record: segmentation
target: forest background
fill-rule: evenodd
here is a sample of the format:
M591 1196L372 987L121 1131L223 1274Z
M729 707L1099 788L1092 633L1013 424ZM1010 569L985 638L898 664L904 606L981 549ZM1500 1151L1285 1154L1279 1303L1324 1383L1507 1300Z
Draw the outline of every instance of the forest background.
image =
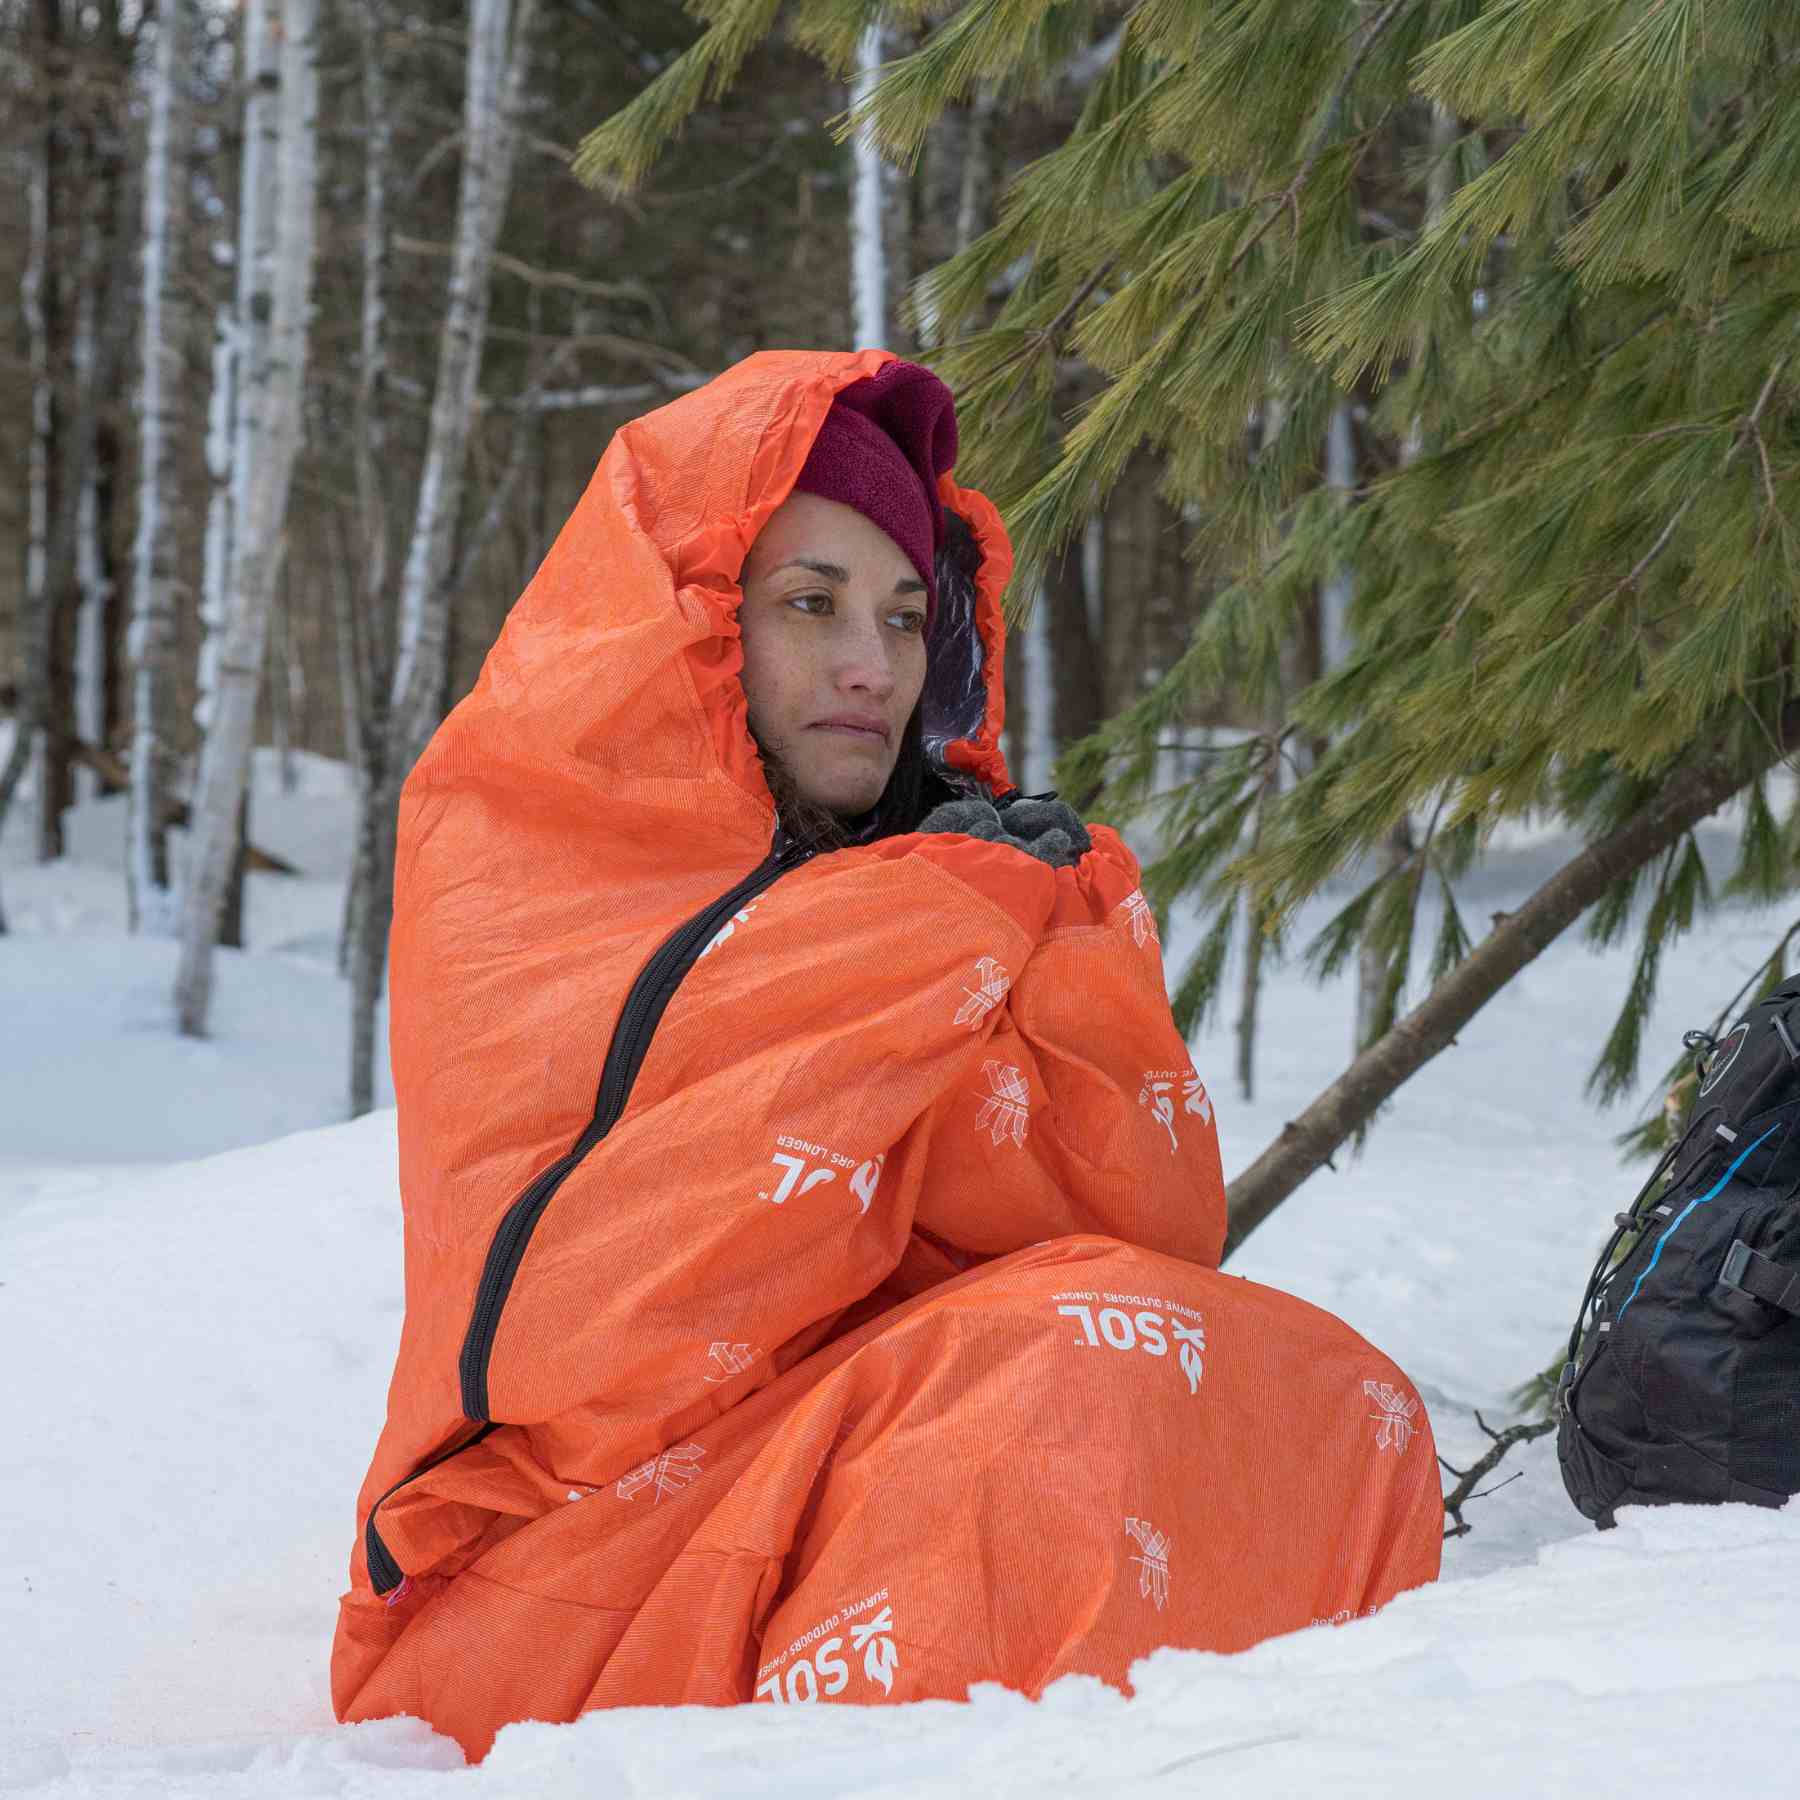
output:
M1800 20L1779 0L993 0L870 10L858 0L361 0L0 0L7 157L0 290L15 299L0 412L0 639L13 732L0 803L31 808L41 858L57 857L67 806L96 787L130 794L126 882L136 929L181 939L171 1029L206 1031L213 945L238 936L243 869L260 855L244 795L252 743L343 757L356 772L362 817L340 961L353 990L348 1109L371 1105L395 799L406 769L481 659L616 425L762 346L878 343L937 362L959 393L966 479L993 490L1019 539L1008 753L1027 791L1051 785L1142 834L1154 907L1195 900L1212 922L1172 985L1181 1022L1236 1007L1241 1085L1254 1084L1258 990L1268 958L1302 953L1361 989L1344 1075L1232 1184L1233 1239L1252 1229L1562 929L1639 935L1636 968L1610 1036L1596 1028L1596 1096L1631 1086L1660 956L1718 900L1793 890L1800 826L1770 784L1795 742L1794 470L1800 465ZM1582 848L1523 905L1470 930L1450 891L1498 824L1558 819ZM1710 878L1693 827L1729 802L1741 823L1736 871ZM1348 903L1308 947L1283 931L1300 900L1349 877ZM1781 971L1792 928L1771 942L1762 982Z

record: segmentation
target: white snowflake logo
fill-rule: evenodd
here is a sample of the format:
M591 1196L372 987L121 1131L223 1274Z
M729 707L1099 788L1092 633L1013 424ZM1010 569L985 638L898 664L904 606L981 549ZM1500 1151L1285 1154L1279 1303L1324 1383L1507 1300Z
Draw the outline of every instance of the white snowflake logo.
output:
M898 1649L893 1637L892 1607L887 1605L872 1621L851 1624L851 1652L863 1651L864 1657L864 1673L868 1679L879 1682L886 1694L891 1694L894 1673L898 1665Z
M885 1162L885 1151L859 1165L850 1178L850 1189L858 1200L860 1213L866 1215L877 1190Z
M707 1354L718 1366L718 1371L703 1378L710 1383L722 1382L750 1368L756 1359L757 1352L747 1343L733 1343L725 1341L716 1341L710 1345Z
M1127 920L1135 942L1140 948L1148 942L1160 943L1153 911L1141 888L1132 891L1121 904L1127 915Z
M1147 1106L1169 1135L1172 1154L1178 1149L1174 1092L1176 1082L1180 1080L1183 1113L1199 1116L1205 1124L1212 1122L1212 1106L1201 1079L1190 1064L1185 1073L1179 1070L1150 1070L1144 1074L1138 1097L1139 1106Z
M1152 1599L1159 1612L1166 1606L1170 1583L1169 1556L1171 1541L1168 1535L1157 1530L1149 1521L1127 1516L1123 1528L1140 1546L1142 1554L1130 1558L1140 1566L1140 1596Z
M1190 1326L1171 1319L1169 1328L1172 1336L1180 1346L1179 1353L1180 1366L1188 1381L1191 1395L1196 1393L1204 1372L1204 1355L1206 1347L1203 1324L1197 1320Z
M1213 1116L1211 1102L1200 1076L1191 1068L1183 1082L1184 1112L1200 1116L1204 1123L1211 1124Z
M1412 1421L1419 1408L1418 1400L1385 1382L1365 1378L1362 1384L1364 1394L1375 1401L1381 1410L1368 1416L1379 1424L1376 1439L1378 1451L1391 1447L1402 1454L1418 1428Z
M620 1499L631 1500L647 1486L654 1488L655 1498L652 1504L659 1504L664 1494L680 1492L702 1472L699 1466L706 1453L704 1446L691 1443L667 1450L630 1471L617 1482L616 1491Z
M994 1145L998 1146L1010 1136L1015 1145L1022 1147L1027 1133L1030 1104L1029 1082L1019 1067L994 1060L985 1061L982 1070L991 1090L982 1103L976 1123L977 1130L988 1128Z
M1010 988L1010 977L1005 967L992 957L981 957L975 965L976 988L964 987L965 1001L954 1016L953 1024L967 1026L972 1030L978 1029L983 1020L1004 998Z
M1172 1155L1178 1146L1174 1125L1175 1113L1171 1096L1172 1080L1146 1076L1138 1097L1139 1106L1149 1105L1153 1115L1166 1130L1170 1138Z

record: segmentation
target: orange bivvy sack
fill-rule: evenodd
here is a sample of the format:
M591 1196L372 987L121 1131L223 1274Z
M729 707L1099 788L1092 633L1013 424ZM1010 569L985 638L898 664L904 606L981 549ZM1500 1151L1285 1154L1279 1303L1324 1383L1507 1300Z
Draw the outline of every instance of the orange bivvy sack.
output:
M331 1672L341 1718L417 1714L481 1757L502 1725L612 1705L959 1698L981 1680L1032 1692L1070 1671L1125 1685L1132 1661L1164 1645L1235 1651L1272 1634L1365 1612L1437 1573L1443 1520L1429 1425L1404 1374L1339 1320L1294 1298L1218 1272L1225 1204L1212 1105L1168 1012L1157 934L1131 853L1104 827L1072 869L960 834L907 834L817 857L771 850L775 811L747 728L735 608L745 552L790 489L835 392L882 367L886 354L764 353L621 431L483 668L406 783L399 831L391 1018L405 1224L406 1313L386 1421L365 1485ZM973 601L940 603L923 703L928 753L976 792L1011 790L999 749L1006 537L990 504L945 478L943 501L971 526L983 559Z

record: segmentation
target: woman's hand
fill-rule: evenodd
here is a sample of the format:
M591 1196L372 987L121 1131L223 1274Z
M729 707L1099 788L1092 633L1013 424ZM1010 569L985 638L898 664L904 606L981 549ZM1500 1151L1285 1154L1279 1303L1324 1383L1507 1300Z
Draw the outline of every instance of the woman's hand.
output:
M1054 867L1072 866L1092 847L1088 832L1073 808L1054 798L1019 798L999 810L986 798L972 797L939 804L919 825L920 832L954 832L1010 846Z

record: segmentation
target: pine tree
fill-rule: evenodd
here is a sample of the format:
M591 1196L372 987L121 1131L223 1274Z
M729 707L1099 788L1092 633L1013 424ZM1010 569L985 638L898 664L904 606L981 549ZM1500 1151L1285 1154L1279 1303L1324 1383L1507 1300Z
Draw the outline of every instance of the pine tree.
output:
M1800 457L1800 14L1783 0L1141 0L1068 139L1010 182L996 227L918 283L960 405L966 473L1001 500L1031 581L1111 490L1141 445L1157 446L1217 589L1177 667L1065 760L1064 785L1116 818L1157 808L1170 846L1146 880L1158 904L1197 895L1215 920L1176 986L1177 1014L1190 1025L1218 995L1239 920L1277 949L1298 904L1414 820L1414 850L1386 861L1307 952L1327 974L1374 945L1390 970L1384 1034L1233 1189L1234 1235L1243 1235L1527 960L1583 912L1599 942L1639 928L1637 971L1594 1074L1602 1098L1633 1084L1660 955L1713 901L1692 827L1733 796L1750 796L1735 889L1767 897L1793 887L1800 812L1775 820L1761 778L1797 739L1794 479ZM973 0L952 10L894 8L937 25L842 122L910 160L941 110L982 84L1016 98L1117 11L1039 0ZM777 22L841 71L870 12L854 0L705 0L700 43L583 144L579 174L626 186ZM1557 818L1585 838L1584 853L1476 948L1449 890L1498 821L1528 813ZM1279 717L1175 792L1156 793L1158 743L1223 682ZM1283 692L1280 661L1301 610L1338 569L1355 569L1350 652L1302 692ZM1368 410L1374 456L1349 506L1326 485L1323 451L1334 410L1353 397ZM1105 382L1071 430L1054 416L1057 368L1077 356ZM1271 799L1271 766L1299 742L1320 747L1309 768ZM1444 900L1437 942L1415 956L1420 898L1435 887ZM1400 1018L1415 959L1428 965L1431 997ZM1026 269L994 311L997 277Z

